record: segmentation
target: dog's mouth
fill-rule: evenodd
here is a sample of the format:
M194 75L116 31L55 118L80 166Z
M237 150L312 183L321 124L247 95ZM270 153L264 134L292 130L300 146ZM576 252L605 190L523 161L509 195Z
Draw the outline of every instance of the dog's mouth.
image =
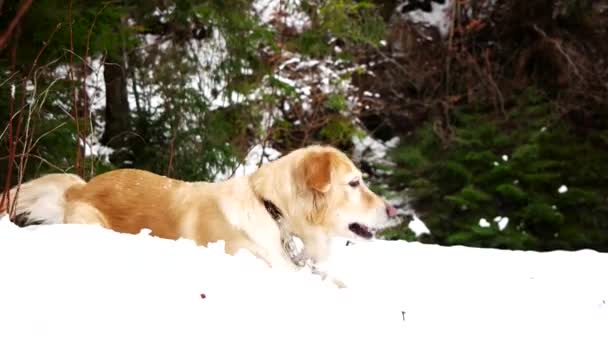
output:
M373 234L369 227L366 226L362 224L356 223L350 223L348 227L350 231L351 231L356 234L356 235L366 239L371 239L373 236Z

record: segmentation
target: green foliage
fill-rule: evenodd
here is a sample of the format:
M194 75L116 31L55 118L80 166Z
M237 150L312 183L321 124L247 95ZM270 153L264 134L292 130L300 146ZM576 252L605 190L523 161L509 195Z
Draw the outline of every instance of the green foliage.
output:
M320 130L319 135L322 141L327 141L336 146L340 146L349 145L353 136L357 134L357 128L353 124L352 120L341 116L333 116L325 126Z
M452 195L445 196L445 199L449 202L456 205L456 207L463 211L472 210L478 209L485 204L491 201L491 196L478 189L477 189L470 185L466 185L458 192Z
M395 181L406 185L410 196L414 199L413 205L432 232L431 241L447 245L460 244L472 246L537 250L593 248L605 250L608 245L608 207L604 199L608 189L608 156L605 152L607 145L600 139L593 139L602 130L592 130L587 134L581 134L568 122L555 120L554 105L537 89L530 88L520 95L516 106L510 109L508 118L490 116L482 112L468 112L465 107L458 109L451 121L456 135L446 148L431 127L432 123L427 123L410 138L403 140L402 146L396 149L393 154L398 167L395 173ZM494 217L509 217L509 222L504 230L499 229ZM490 227L479 227L479 220L485 217L491 223ZM569 191L561 193L557 189L566 184Z
M326 109L336 112L343 112L347 110L347 102L343 95L341 94L333 93L335 94L330 94L325 101L324 105Z
M310 14L313 21L313 29L305 31L287 44L289 48L303 54L318 57L332 54L333 49L329 42L332 38L355 45L362 45L378 46L380 40L384 39L386 26L374 3L370 1L340 0L324 1L320 7L313 3L303 2L302 7ZM345 50L342 57L349 57Z
M334 37L353 41L359 43L369 44L373 46L377 46L380 40L384 38L384 22L380 15L376 12L376 8L371 2L365 1L343 0L326 1L319 9L319 16L321 23L321 28L325 29Z
M276 66L270 59L287 48L296 52L323 57L334 53L330 42L335 38L354 46L358 44L377 44L383 34L383 24L369 1L326 0L319 9L304 1L301 8L311 16L312 25L303 32L293 34L262 23L253 13L250 0L210 0L102 2L87 0L68 2L56 0L41 0L33 3L23 20L13 44L0 53L0 132L8 125L10 86L16 85L16 103L28 102L44 93L44 100L30 110L31 125L27 131L35 145L30 152L31 161L23 171L25 179L49 172L74 172L79 144L77 134L91 134L91 128L110 120L121 123L121 131L108 137L115 150L108 163L89 157L84 158L84 172L87 176L119 167L135 167L190 180L212 180L217 174L232 169L254 141L266 133L260 123L262 115L286 99L297 99L299 95L292 86L273 76ZM91 98L74 103L74 90L81 94L84 76L99 71L85 68L92 59L108 61L123 68L126 85L105 90L130 98L128 108L121 108L113 119L104 116L104 108L88 113ZM322 106L331 117L326 127L315 129L310 138L346 147L357 130L351 122L342 116L348 109L344 94L328 94ZM299 139L292 121L278 119L271 133L278 141ZM3 4L0 27L7 27L16 12L19 2L9 2ZM1 135L0 158L8 160L8 134ZM200 52L218 57L210 61L199 58ZM15 45L16 65L11 65L10 52ZM24 139L16 138L18 152L24 148ZM9 165L3 162L0 166L0 174L5 175ZM83 113L90 114L91 122L82 120ZM101 72L96 75L103 83L105 74ZM270 91L258 92L263 85ZM77 122L74 107L81 118ZM13 177L20 172L14 167ZM26 92L20 85L27 84Z
M327 38L325 34L317 30L312 31L305 31L300 35L293 41L288 44L288 48L298 51L304 55L315 56L323 56L331 54L332 50L331 45L327 44Z
M404 225L399 225L395 227L391 227L385 230L383 230L381 234L383 239L388 240L399 240L412 241L416 241L416 237L415 233L410 230Z

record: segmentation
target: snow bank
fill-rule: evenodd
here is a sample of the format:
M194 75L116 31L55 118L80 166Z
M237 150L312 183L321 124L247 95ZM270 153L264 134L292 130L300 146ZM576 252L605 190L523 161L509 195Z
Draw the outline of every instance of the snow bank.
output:
M335 253L328 265L331 271L349 285L348 289L339 290L306 273L285 273L270 269L246 251L233 257L225 255L221 242L205 248L184 240L172 241L148 236L121 234L93 226L61 225L18 228L2 218L0 225L0 341L237 341L241 340L288 341L334 340L377 341L605 341L608 337L605 327L608 320L608 255L588 251L542 253L514 252L455 247L450 248L402 242L374 241L346 245L342 239L335 242Z

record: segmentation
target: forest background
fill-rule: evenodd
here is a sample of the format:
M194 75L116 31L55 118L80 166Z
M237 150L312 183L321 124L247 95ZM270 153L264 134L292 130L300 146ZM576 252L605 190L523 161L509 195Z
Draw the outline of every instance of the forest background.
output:
M0 185L4 189L49 172L73 172L87 179L115 168L134 167L185 180L219 181L235 174L254 156L262 162L311 143L331 144L349 153L364 172L374 188L400 207L400 220L382 235L388 239L417 240L426 243L529 250L584 249L608 250L608 1L569 0L410 0L406 2L374 0L152 0L148 1L40 0L0 1ZM429 231L421 232L410 223L423 220Z

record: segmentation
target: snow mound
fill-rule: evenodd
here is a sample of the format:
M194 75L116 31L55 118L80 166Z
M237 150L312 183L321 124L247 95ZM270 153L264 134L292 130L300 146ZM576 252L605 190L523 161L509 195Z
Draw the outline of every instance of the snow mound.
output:
M413 243L384 241L356 242L347 247L344 240L334 241L335 252L328 266L333 275L346 282L350 288L340 290L305 272L282 272L270 269L246 251L230 257L224 253L222 242L199 248L187 240L172 241L141 234L137 235L121 234L95 226L73 225L36 226L18 229L5 218L0 219L0 341L236 341L243 340L286 341L337 340L352 341L488 341L605 341L608 337L605 325L608 320L608 255L589 251L540 253L499 251L459 247L450 248Z

